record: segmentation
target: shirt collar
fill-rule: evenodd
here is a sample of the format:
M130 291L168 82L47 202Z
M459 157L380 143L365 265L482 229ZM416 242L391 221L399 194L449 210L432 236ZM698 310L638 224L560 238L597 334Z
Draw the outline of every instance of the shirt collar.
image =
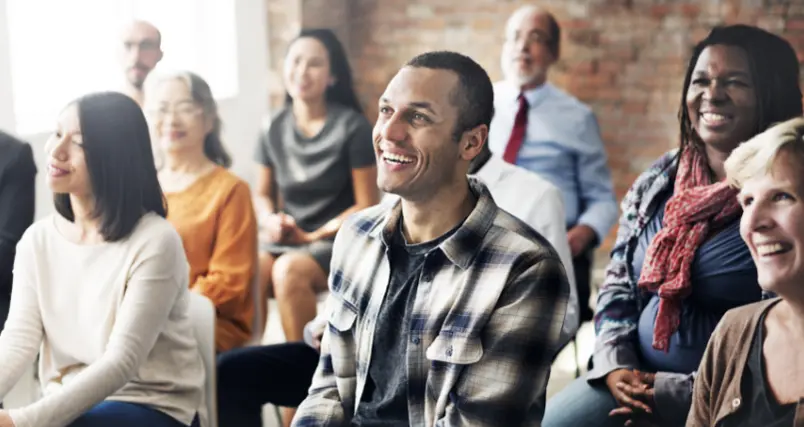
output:
M483 181L488 186L493 186L495 182L497 182L503 172L504 164L503 160L494 154L492 154L483 166L473 175Z
M535 88L529 89L523 92L521 92L527 101L529 106L532 107L543 101L545 98L549 97L553 87L550 82L545 82L545 83ZM508 92L511 94L509 102L513 105L517 105L517 99L520 93L520 89L517 87L506 82L506 86L508 87Z
M469 177L470 190L478 199L477 203L463 223L454 234L442 242L439 247L450 261L462 269L469 268L496 216L498 209L486 185L476 178ZM370 237L380 239L387 248L396 229L401 216L401 199L398 199L386 214L385 219L378 222L368 233Z

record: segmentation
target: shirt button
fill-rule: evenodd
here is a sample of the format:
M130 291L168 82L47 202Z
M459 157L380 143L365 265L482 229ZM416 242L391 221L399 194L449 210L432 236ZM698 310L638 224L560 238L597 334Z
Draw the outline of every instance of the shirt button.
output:
M422 280L426 282L428 282L432 281L433 277L432 274L428 273L426 273L422 275Z
M741 402L742 401L738 398L734 398L736 399L733 399L732 404L733 408L736 408L740 406Z
M420 338L416 337L413 337L411 340L412 343L416 345L418 345L420 342Z
M449 357L451 357L453 353L453 349L452 346L448 346L448 348L446 350L446 355Z

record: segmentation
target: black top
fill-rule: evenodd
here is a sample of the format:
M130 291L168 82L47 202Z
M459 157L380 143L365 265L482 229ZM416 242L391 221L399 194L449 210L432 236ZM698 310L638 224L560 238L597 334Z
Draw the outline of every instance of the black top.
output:
M425 275L423 269L426 258L436 256L437 247L458 229L460 225L436 239L428 242L410 245L406 243L401 230L402 219L399 220L400 228L395 234L389 248L391 277L376 323L371 357L365 389L351 425L364 426L409 427L408 414L407 346L411 315L420 278Z
M33 223L35 204L35 178L37 171L31 147L26 143L18 140L7 134L0 132L0 330L2 330L7 313L13 279L12 274L16 245L25 231Z
M764 323L767 310L761 317L755 333L746 366L741 383L742 396L746 399L743 410L732 419L724 420L724 427L751 427L755 426L772 427L793 427L796 408L796 402L782 405L771 394L765 373L765 366L762 349L764 341Z

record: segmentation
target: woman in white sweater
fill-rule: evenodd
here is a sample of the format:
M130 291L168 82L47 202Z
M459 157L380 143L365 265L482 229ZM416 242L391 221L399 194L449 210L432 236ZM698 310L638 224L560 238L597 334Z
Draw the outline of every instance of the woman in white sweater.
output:
M40 351L39 371L44 398L23 408L0 412L0 427L72 426L77 427L112 426L197 426L202 413L204 372L188 313L188 267L180 237L165 219L166 211L155 168L147 125L139 106L123 94L102 93L85 96L65 107L58 120L57 129L47 142L47 181L53 192L56 213L35 223L25 233L17 247L10 315L0 339L0 397L5 396Z

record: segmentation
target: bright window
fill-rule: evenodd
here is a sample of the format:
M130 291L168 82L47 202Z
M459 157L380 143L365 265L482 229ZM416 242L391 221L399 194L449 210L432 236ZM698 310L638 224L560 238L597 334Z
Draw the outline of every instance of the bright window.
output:
M232 97L238 93L237 55L234 0L6 0L8 18L16 134L33 134L51 130L59 112L67 102L87 93L122 88L124 76L118 62L121 30L134 19L147 20L161 30L164 55L156 70L186 69L197 72L208 81L217 99Z

